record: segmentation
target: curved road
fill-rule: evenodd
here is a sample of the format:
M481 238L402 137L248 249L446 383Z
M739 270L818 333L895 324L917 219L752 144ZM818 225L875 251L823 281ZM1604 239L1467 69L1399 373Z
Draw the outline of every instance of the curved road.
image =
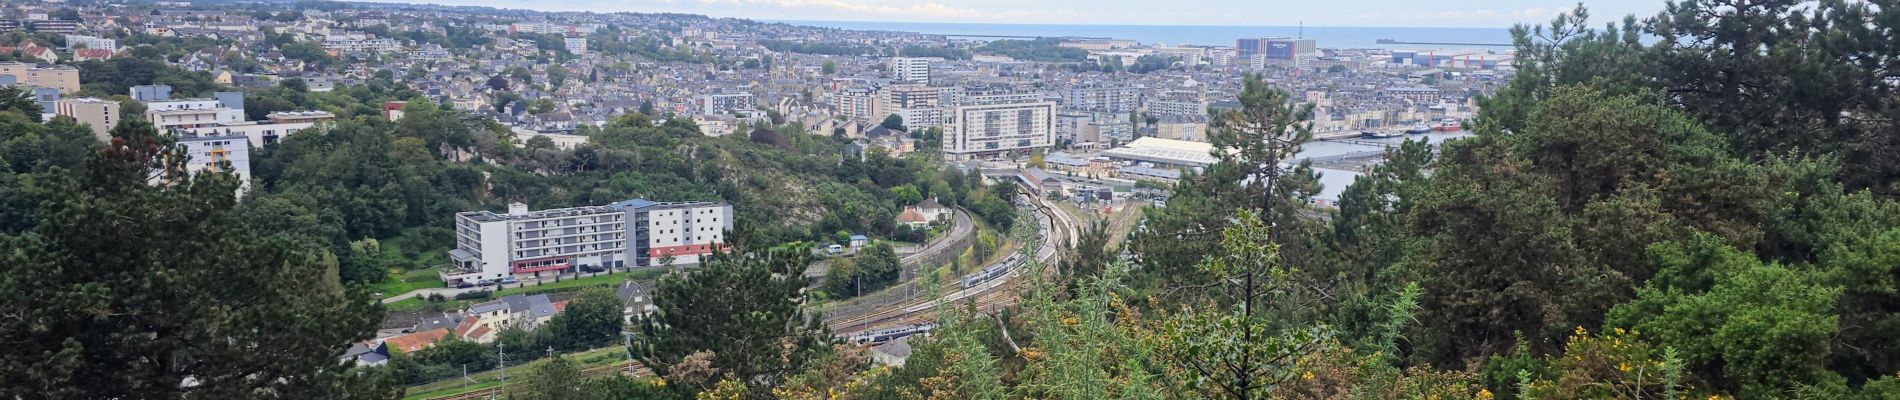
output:
M913 278L922 259L928 256L945 251L949 244L973 233L973 222L968 213L960 208L952 208L954 217L950 229L946 234L926 244L923 248L916 252L902 257L901 262L904 267L899 281L907 281ZM823 278L828 271L829 261L822 261L814 263L806 269L803 275L808 279Z

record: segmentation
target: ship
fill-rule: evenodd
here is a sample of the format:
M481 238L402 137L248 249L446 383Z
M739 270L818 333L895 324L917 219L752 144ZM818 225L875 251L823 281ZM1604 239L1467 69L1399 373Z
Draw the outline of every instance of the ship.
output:
M1392 138L1404 136L1404 132L1398 129L1384 128L1378 129L1370 129L1361 132L1362 137L1369 138Z
M1404 132L1408 134L1422 134L1432 132L1433 128L1421 122L1422 123L1416 123L1407 128Z
M1436 131L1449 132L1461 131L1463 128L1459 120L1452 118L1444 118L1436 127Z

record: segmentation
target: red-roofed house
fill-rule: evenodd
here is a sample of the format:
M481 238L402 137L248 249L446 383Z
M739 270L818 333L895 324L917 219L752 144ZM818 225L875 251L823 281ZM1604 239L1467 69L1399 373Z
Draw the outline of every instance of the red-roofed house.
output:
M21 50L22 58L36 59L46 63L52 63L57 62L59 58L57 53L51 49L46 47L29 47Z
M399 350L404 353L411 353L432 347L432 345L451 333L447 328L439 328L426 331L418 332L386 339L385 343L392 350Z
M927 226L931 220L922 214L916 206L906 206L897 217L898 223L913 227L920 227Z
M475 343L490 343L495 340L498 332L487 324L482 324L480 316L468 316L455 328L454 332L457 336Z
M81 48L73 51L75 61L104 60L111 58L113 54L112 50L108 49Z

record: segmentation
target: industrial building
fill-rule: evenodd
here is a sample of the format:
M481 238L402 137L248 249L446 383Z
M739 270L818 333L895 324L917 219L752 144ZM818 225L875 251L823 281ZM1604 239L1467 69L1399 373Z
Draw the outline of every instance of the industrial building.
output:
M1214 164L1217 160L1212 152L1213 148L1210 143L1166 139L1151 137L1142 137L1121 147L1104 151L1102 155L1115 161L1164 169L1199 168Z
M635 199L605 205L531 211L522 203L511 204L506 215L483 210L456 214L456 248L449 253L455 267L443 273L445 282L467 282L492 281L515 275L538 275L544 272L557 273L574 268L623 268L656 266L669 256L675 264L699 263L702 256L727 249L723 235L732 228L733 211L729 204L714 202L655 202L642 199Z

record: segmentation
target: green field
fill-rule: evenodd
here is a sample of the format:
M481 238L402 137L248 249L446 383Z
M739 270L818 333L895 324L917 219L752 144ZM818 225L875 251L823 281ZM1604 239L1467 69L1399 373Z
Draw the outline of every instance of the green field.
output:
M577 291L589 287L613 288L623 281L629 279L647 283L655 282L666 271L658 268L650 268L625 272L551 282L540 285L521 287L510 287L497 292L489 299L518 294L541 294ZM431 303L423 299L414 297L383 305L386 311L393 312L416 311L429 308ZM442 310L462 309L471 303L488 300L456 300L452 298L439 304ZM442 287L441 281L435 280L435 287Z
M436 271L429 269L406 271L391 270L384 282L375 286L375 292L387 296L397 295L420 289L445 287L445 285Z
M467 382L465 387L462 379L448 379L405 388L404 399L412 399L416 400L438 398L497 386L498 371L492 370L470 373L468 377L476 382ZM583 370L616 363L625 360L623 348L618 345L563 355L576 363L577 367ZM546 358L521 365L511 366L505 369L513 377L519 377L527 373L532 367L547 362Z

